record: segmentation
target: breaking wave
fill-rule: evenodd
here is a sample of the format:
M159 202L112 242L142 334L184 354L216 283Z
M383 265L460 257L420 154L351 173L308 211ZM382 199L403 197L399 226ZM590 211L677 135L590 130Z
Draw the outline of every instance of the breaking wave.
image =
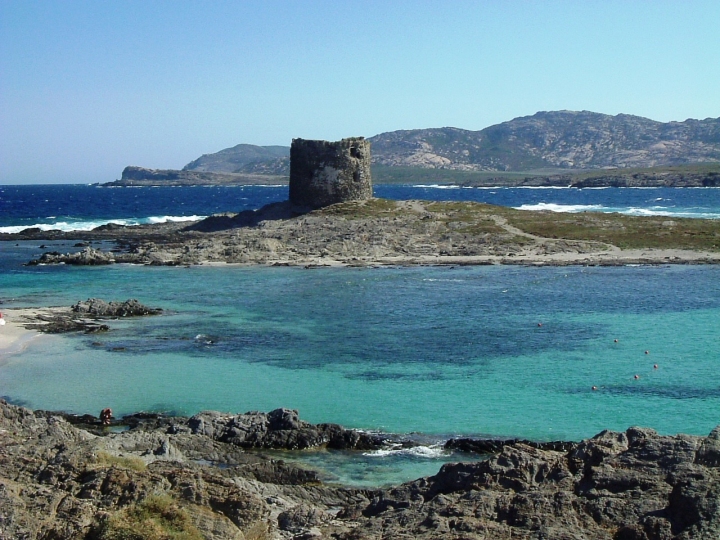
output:
M524 204L516 208L521 210L544 211L563 212L572 213L592 211L601 212L618 211L607 208L600 205L571 205L540 202L542 203L530 204Z
M363 453L366 456L377 457L400 456L404 456L429 459L439 458L448 455L448 452L442 447L444 446L438 444L438 445L425 446L403 447L400 445L396 445L392 447L372 451Z
M546 203L543 202L534 204L524 204L515 208L522 210L539 211L549 211L563 213L596 212L613 213L618 213L635 216L663 216L680 218L684 217L691 218L714 219L720 219L720 213L708 211L702 208L679 208L663 206L637 207L611 207L600 205L584 205L580 204L574 205L566 204Z
M414 188L433 189L461 189L461 186L453 184L420 184L416 185L410 186Z
M207 216L196 215L186 216L165 216L152 216L144 218L140 218L81 220L73 221L69 220L46 223L40 223L0 227L0 233L14 234L30 228L36 228L43 231L56 230L65 232L80 231L90 231L100 226L111 224L127 226L150 224L160 224L170 222L199 221Z

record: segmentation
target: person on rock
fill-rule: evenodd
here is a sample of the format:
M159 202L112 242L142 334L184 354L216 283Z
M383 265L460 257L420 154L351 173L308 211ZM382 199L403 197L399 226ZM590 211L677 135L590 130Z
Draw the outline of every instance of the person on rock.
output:
M100 416L101 424L104 425L109 425L113 417L112 414L112 410L109 408L105 408L101 411Z

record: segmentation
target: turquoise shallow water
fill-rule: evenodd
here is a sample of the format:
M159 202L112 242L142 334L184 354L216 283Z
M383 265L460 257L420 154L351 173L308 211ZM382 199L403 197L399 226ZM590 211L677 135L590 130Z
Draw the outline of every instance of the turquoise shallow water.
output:
M22 354L9 357L0 369L0 393L32 407L92 412L109 405L118 413L155 409L190 414L206 408L230 411L267 410L282 406L296 408L311 422L331 421L358 428L437 434L482 434L549 439L579 439L605 428L622 429L637 423L666 432L706 433L719 422L720 378L718 371L720 269L712 267L534 268L523 267L328 269L214 267L156 268L119 266L102 268L28 267L1 275L6 305L66 305L91 296L117 299L134 298L167 309L164 316L115 323L112 333L93 336L46 336L34 341ZM5 253L23 256L25 246L6 246Z
M5 306L67 305L89 297L120 299L135 298L166 310L163 316L115 322L110 333L92 336L41 336L21 353L4 358L0 370L0 395L30 407L94 413L109 405L119 415L144 409L189 414L205 409L239 412L287 407L299 409L302 418L314 422L337 422L349 427L429 436L428 448L452 435L484 435L548 440L585 438L605 429L625 429L633 424L651 427L663 433L707 434L720 420L720 268L685 266L601 268L459 267L328 269L215 267L157 268L122 266L91 268L18 266L38 249L36 244L4 245L0 282ZM304 460L327 465L330 477L359 484L406 479L437 471L439 460L455 459L433 450L430 455L395 456L393 461L363 457L375 466L331 454L307 454Z
M284 406L298 408L303 418L316 422L335 421L350 427L405 433L423 443L417 450L364 454L339 452L279 453L283 459L302 460L329 480L358 485L393 483L435 473L443 462L469 458L441 451L442 440L457 434L523 437L538 439L580 439L604 430L644 424L665 433L707 434L719 422L718 325L720 318L720 269L711 267L539 268L518 267L342 269L241 268L25 267L21 264L49 250L69 251L73 243L0 243L0 307L66 305L91 297L121 300L132 298L167 309L164 316L114 323L111 333L95 336L44 336L31 342L20 355L0 357L0 395L32 407L95 413L110 405L118 415L144 409L190 414L205 408L235 412ZM0 233L33 226L83 231L105 223L152 223L248 209L287 198L287 187L210 187L110 189L83 185L49 186L0 186ZM375 195L393 199L470 200L519 208L716 218L720 217L720 189L462 189L456 186L392 186L375 186Z

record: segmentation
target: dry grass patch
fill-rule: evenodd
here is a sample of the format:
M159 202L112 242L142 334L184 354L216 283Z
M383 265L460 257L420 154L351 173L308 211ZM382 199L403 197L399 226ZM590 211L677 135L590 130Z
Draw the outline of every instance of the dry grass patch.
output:
M528 233L549 238L559 238L571 240L584 240L604 242L626 249L654 248L720 251L720 220L710 220L683 218L672 218L664 216L640 217L617 214L595 213L565 213L526 211L498 207L497 213L507 219L508 223Z
M96 463L101 466L115 466L130 469L137 471L144 471L147 467L146 463L141 459L133 456L125 457L117 456L101 451L96 455Z
M434 214L434 220L443 223L452 231L464 234L475 235L498 234L508 234L492 220L493 206L480 203L468 202L451 202L434 202L426 204L426 210Z
M178 504L173 498L167 495L153 495L141 502L114 513L107 518L90 537L96 540L203 540L202 534L191 522L189 515Z
M332 205L316 211L318 214L332 216L341 216L350 219L360 219L382 217L393 217L402 212L395 201L386 199L376 198L360 201L351 201Z

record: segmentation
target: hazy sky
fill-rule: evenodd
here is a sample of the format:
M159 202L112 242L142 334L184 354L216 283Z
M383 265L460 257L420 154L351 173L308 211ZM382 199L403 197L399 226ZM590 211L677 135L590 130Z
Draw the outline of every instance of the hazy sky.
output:
M348 136L370 136L390 130L451 126L475 130L542 110L588 110L610 114L629 113L663 121L720 116L720 3L716 1L545 1L259 0L233 1L59 1L0 0L0 184L106 182L119 178L123 167L130 164L156 168L180 168L195 158L239 143L289 145L293 137L336 140Z

